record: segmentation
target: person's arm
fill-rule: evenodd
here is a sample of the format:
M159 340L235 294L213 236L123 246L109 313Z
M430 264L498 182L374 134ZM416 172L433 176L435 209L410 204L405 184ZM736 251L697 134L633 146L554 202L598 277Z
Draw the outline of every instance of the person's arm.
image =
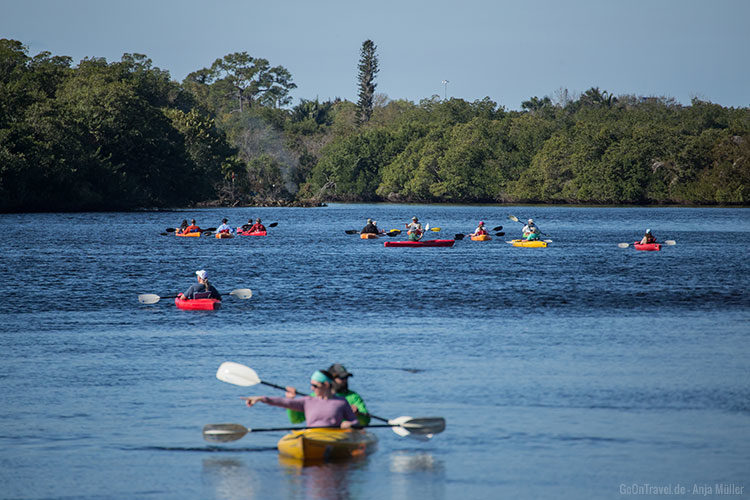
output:
M370 424L371 418L365 404L363 400L359 394L355 392L350 392L346 397L347 401L352 408L356 415L359 425L366 426Z
M195 285L191 285L183 294L183 298L186 299L192 299L193 297L194 289Z
M269 405L291 409L298 411L304 411L304 399L291 399L279 397L259 396L255 396L246 398L246 406L251 407L258 402L261 402Z
M343 408L343 419L340 425L341 429L348 429L359 424L357 417L350 406L347 401Z

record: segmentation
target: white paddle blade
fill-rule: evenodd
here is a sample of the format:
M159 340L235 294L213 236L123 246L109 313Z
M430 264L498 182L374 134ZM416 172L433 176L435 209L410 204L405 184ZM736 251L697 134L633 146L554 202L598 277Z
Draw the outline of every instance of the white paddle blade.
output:
M248 299L252 297L252 290L248 289L236 289L229 293L231 295L237 298L242 299Z
M672 246L672 245L676 245L676 241L674 240L666 240L662 243L665 245Z
M249 367L238 363L228 361L221 364L217 371L216 376L219 380L235 385L248 387L259 384L261 381L255 371Z
M512 215L509 215L508 217L509 219L514 221L516 222L520 222L518 218Z
M415 418L407 416L403 416L388 421L389 425L394 425L393 431L400 436L422 436L428 439L433 435L442 432L445 428L445 419L441 417Z
M428 222L425 226L424 230L427 231L431 230L430 229L430 226Z
M631 245L628 243L624 243L624 242L622 243L618 243L617 247L618 246L620 248L627 248Z
M142 294L138 296L138 298L139 302L143 304L154 304L158 302L161 298L161 297L155 294Z
M228 442L235 441L241 438L250 431L250 430L239 424L209 424L203 427L203 436L204 440L211 442L223 443Z

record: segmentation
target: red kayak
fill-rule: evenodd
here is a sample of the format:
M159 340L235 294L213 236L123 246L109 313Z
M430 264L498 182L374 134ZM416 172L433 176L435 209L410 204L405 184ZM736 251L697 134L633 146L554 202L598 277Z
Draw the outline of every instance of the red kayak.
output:
M456 240L450 239L437 239L435 240L411 241L385 241L384 244L385 247L452 247Z
M661 247L661 244L657 243L652 243L642 244L639 242L634 242L633 246L636 250L647 251L660 251Z
M237 233L238 235L249 236L267 236L267 231L262 231L248 232L242 231L242 229L241 228L237 228Z
M214 310L220 308L221 304L221 300L215 299L182 299L182 295L175 298L175 303L178 308L185 310Z

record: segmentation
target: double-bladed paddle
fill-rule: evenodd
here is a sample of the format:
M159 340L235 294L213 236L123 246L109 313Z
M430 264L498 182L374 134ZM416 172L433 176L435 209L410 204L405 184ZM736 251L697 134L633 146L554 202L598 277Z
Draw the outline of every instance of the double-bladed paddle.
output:
M379 236L383 236L383 235L391 237L395 236L401 233L401 230L395 229L392 230L388 232L381 232L376 234ZM360 234L362 233L358 230L345 230L345 233L351 235L356 234Z
M459 233L454 235L454 239L457 240L461 240L466 237L466 234ZM506 234L503 232L499 232L494 234L496 235L494 236L499 237L503 236ZM501 226L500 226L501 228L503 227Z
M395 433L401 436L417 435L429 439L434 434L441 432L445 426L445 420L439 417L421 418L415 418L404 416L393 419L388 419L368 413L370 417L387 423ZM216 376L219 380L235 385L247 387L262 384L279 390L286 391L285 387L261 380L252 368L235 362L228 361L222 363L217 371Z
M142 294L138 296L139 302L143 304L154 304L158 302L162 299L176 298L178 295L161 296L154 294ZM229 295L240 299L248 299L252 297L252 290L248 289L235 289L230 292Z
M509 215L508 218L523 225L527 225L516 217L513 215ZM546 236L550 236L549 235L540 231L539 234ZM538 226L537 227L538 229Z
M655 242L655 244L658 244L667 246L671 246L676 245L676 241L674 240L665 240L661 242ZM617 247L622 248L626 248L630 246L632 244L623 242L624 243L618 243Z
M226 423L228 424L206 424L203 429L203 436L206 441L221 443L235 441L240 439L249 433L258 432L297 431L309 429L340 429L340 427L302 427L296 426L268 428L248 428L240 424ZM364 426L353 426L352 429L377 428L391 428L395 430L406 431L404 435L412 435L428 439L435 434L442 432L445 428L445 420L441 418L414 418L406 416L401 416L386 424L376 424Z

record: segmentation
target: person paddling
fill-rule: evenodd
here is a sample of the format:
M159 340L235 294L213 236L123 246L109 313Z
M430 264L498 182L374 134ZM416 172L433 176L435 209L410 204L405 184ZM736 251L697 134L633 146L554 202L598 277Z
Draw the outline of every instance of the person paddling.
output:
M175 232L183 234L189 225L186 219L184 219L179 227Z
M199 270L195 272L198 283L189 287L185 293L178 294L183 300L201 299L214 299L221 300L221 295L215 287L209 283L207 270Z
M228 219L224 218L223 220L222 218L222 223L216 230L217 233L232 233L232 229L228 224Z
M267 231L265 226L261 223L261 219L257 218L255 222L246 232L265 232Z
M640 244L651 244L656 243L656 239L655 236L651 233L651 229L646 229L645 233L643 237L640 242Z
M363 399L359 394L348 389L348 378L352 376L343 365L337 363L331 365L327 371L331 374L334 384L335 396L345 398L356 415L360 425L365 426L369 424L371 419ZM288 409L287 413L291 423L301 423L305 421L305 413ZM296 390L291 386L286 388L288 394L296 394Z
M333 376L325 370L317 370L312 374L310 383L314 396L303 396L295 399L296 392L287 390L286 397L253 396L246 398L246 404L249 408L259 402L274 406L281 407L303 412L306 418L308 427L339 427L343 429L348 429L358 424L357 418L346 399L334 395L334 387Z
M376 224L376 222L371 219L368 218L367 221L366 226L362 229L360 234L377 234L380 232Z
M201 228L197 225L195 219L191 219L191 224L185 228L183 232L180 234L186 234L196 232L202 232Z
M523 228L523 236L526 240L531 241L540 239L540 232L539 228L535 224L533 219L528 219L527 224Z
M468 236L473 237L484 235L487 235L488 233L486 229L484 221L480 221L478 225L478 226L473 233Z
M412 222L405 224L406 228L408 229L407 234L409 241L418 241L422 238L423 234L423 229L421 224L416 216L412 218Z

